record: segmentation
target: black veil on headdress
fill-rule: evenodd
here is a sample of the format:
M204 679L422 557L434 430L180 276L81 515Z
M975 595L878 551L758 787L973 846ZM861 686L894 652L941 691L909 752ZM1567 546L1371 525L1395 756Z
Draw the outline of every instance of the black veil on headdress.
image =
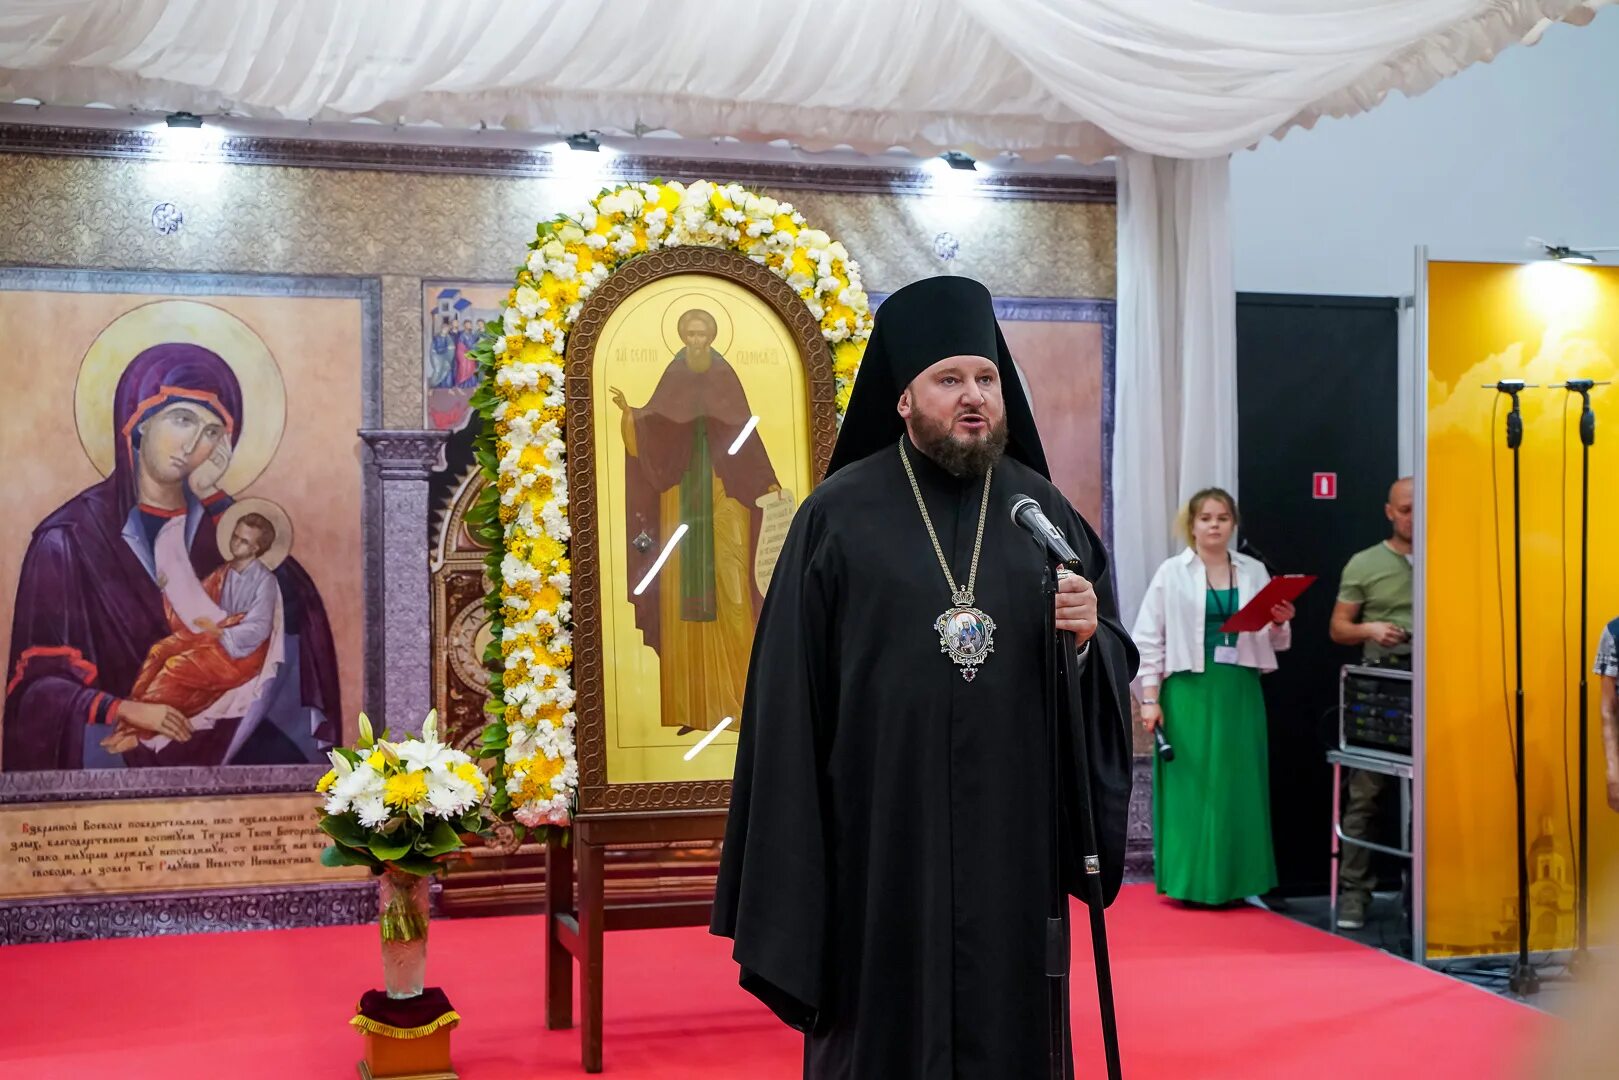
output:
M941 276L918 281L896 291L880 305L830 462L828 474L881 450L895 446L906 427L896 408L901 393L923 370L950 356L977 355L993 361L1000 371L1008 434L1007 454L1049 478L1049 470L1030 407L994 314L991 295L982 283L960 276Z

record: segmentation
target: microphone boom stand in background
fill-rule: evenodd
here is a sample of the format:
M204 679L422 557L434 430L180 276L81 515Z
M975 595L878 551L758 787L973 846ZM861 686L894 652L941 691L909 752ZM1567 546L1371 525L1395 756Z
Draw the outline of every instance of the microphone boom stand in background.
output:
M1509 977L1509 988L1521 997L1536 994L1540 988L1539 976L1528 959L1528 929L1529 925L1525 793L1525 704L1523 683L1521 515L1520 449L1524 433L1519 394L1528 387L1522 379L1505 379L1483 387L1510 395L1511 406L1506 419L1506 445L1512 455L1513 497L1515 701L1515 732L1514 773L1516 804L1517 910L1518 953Z
M1579 671L1578 802L1578 847L1576 859L1576 948L1570 963L1571 969L1588 959L1588 797L1589 740L1588 689L1588 568L1590 448L1594 444L1595 418L1590 399L1591 390L1597 383L1589 379L1575 379L1564 382L1562 389L1581 394L1582 402L1579 430L1582 452L1580 559L1580 606L1579 615L1580 641L1577 665Z

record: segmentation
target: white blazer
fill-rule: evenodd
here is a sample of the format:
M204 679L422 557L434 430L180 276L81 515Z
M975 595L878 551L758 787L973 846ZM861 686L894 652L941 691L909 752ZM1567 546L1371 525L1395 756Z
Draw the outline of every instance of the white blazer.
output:
M1204 640L1208 579L1205 566L1194 550L1189 549L1164 561L1156 571L1144 597L1132 635L1141 657L1137 682L1143 690L1157 687L1169 674L1186 671L1202 673L1205 660ZM1240 633L1237 637L1237 664L1265 673L1277 669L1276 653L1291 647L1291 624L1271 624L1266 630ZM1233 551L1231 555L1236 573L1239 609L1254 597L1270 580L1269 574L1258 560Z

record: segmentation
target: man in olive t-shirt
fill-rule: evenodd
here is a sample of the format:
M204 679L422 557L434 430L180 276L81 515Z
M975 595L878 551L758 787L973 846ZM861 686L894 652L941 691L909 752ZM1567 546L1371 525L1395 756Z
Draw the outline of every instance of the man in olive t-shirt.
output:
M1411 478L1401 478L1391 486L1385 511L1393 529L1390 538L1353 556L1345 566L1330 626L1331 639L1338 644L1361 646L1364 663L1409 666L1413 617L1413 557L1412 525L1414 484ZM1375 881L1371 871L1369 848L1345 844L1340 855L1340 896L1337 924L1342 930L1363 928ZM1390 780L1386 775L1360 770L1349 771L1347 804L1341 822L1345 836L1366 839L1376 814L1378 800Z

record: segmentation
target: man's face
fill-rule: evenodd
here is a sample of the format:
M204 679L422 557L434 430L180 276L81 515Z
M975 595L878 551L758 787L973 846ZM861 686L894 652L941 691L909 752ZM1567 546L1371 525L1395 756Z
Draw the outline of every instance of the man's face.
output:
M1386 515L1391 523L1393 533L1396 538L1408 543L1413 539L1414 485L1410 480L1403 479L1393 484L1385 509Z
M713 340L714 334L705 319L693 317L685 320L680 327L680 337L688 352L700 354L707 351Z
M166 407L140 425L141 440L139 450L140 465L147 475L163 483L183 482L227 437L224 425L214 413L200 405L187 402L177 402Z
M244 522L238 522L233 530L229 545L230 552L233 560L247 560L263 554L267 547L262 531Z
M998 367L991 361L981 356L957 356L941 360L920 373L901 396L898 409L915 444L952 472L961 472L957 465L965 466L968 473L981 473L998 457L1007 439L1005 409Z

